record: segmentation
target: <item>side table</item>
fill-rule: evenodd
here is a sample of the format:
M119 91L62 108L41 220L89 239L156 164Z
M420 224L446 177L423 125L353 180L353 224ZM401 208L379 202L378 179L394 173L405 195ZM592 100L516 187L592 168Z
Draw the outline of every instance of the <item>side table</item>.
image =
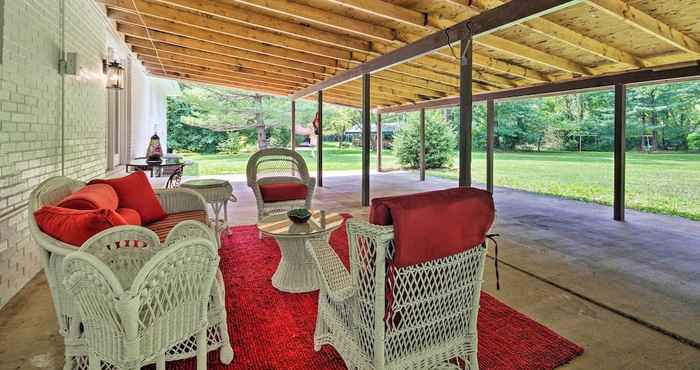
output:
M218 233L225 228L228 230L228 213L227 206L229 201L233 202L237 202L237 198L233 194L233 190L231 185L227 180L211 179L196 179L186 181L179 186L190 189L200 193L211 206L215 217L214 221L215 225L215 229ZM224 214L223 226L221 223L221 218L220 216L222 209Z

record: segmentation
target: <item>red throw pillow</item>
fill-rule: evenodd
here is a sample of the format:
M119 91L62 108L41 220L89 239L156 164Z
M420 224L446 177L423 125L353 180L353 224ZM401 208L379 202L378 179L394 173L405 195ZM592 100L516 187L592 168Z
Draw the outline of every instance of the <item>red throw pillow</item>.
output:
M144 225L166 218L167 214L163 209L144 172L138 171L124 177L112 179L98 179L90 181L90 184L106 184L111 186L117 193L119 200L118 208L129 208L138 212L141 218L141 224Z
M393 262L397 267L404 267L438 259L464 251L483 242L495 218L495 210L492 196L488 192L473 188L461 187L456 188L408 195L373 199L370 214L370 222L374 224L394 226L395 251Z
M45 206L33 213L38 226L45 233L56 239L75 246L80 246L87 240L94 235L113 226L126 225L127 223L116 211L108 209L86 210L78 210L66 208L50 206Z
M92 184L84 187L65 198L57 205L58 207L69 208L79 210L89 210L102 208L115 210L117 208L119 201L117 194L111 186L104 184Z
M120 208L116 209L117 214L118 214L123 217L127 224L141 226L142 224L140 214L135 210L128 208Z
M300 183L291 182L289 183L278 183L260 184L259 186L264 202L273 202L297 200L305 200L307 195L307 186Z

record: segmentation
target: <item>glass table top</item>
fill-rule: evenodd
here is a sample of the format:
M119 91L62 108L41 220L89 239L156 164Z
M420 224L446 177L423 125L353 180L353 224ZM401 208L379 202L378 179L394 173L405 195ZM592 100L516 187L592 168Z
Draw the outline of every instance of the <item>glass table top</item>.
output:
M138 159L134 159L128 162L127 165L132 166L155 166L153 167L162 166L185 165L185 162L180 158L164 158L160 161L149 161L143 157Z
M264 234L275 237L295 237L312 236L332 231L336 229L342 225L344 219L339 213L331 212L326 212L322 210L311 210L312 215L306 223L302 224L296 224L289 219L286 214L273 215L265 218L257 225L259 230Z

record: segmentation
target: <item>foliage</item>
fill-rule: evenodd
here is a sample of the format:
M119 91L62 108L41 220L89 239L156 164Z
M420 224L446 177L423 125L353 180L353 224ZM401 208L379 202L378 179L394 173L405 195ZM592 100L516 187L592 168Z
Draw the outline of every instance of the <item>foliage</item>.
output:
M245 146L247 142L247 137L243 136L236 132L229 132L226 140L222 141L217 144L217 149L218 153L225 154L238 154Z
M426 168L439 168L447 166L452 163L454 148L456 144L456 134L439 111L426 111L425 134ZM396 132L395 141L396 154L400 162L404 167L415 168L419 167L420 153L419 120L412 116L408 122Z
M688 149L691 150L696 151L700 151L700 132L696 131L691 133L687 135Z
M269 139L271 147L276 147L285 148L290 145L291 137L291 129L286 126L277 126L279 127L274 127L269 130Z
M167 120L168 120L167 128L168 132L167 138L168 142L168 148L178 151L185 151L201 153L216 153L219 142L226 140L226 133L218 132L203 128L186 125L182 123L181 117L186 116L191 114L192 108L189 104L179 99L173 98L168 98L167 102L168 114Z
M348 130L354 126L361 124L360 119L360 112L356 110L348 108L339 108L334 115L329 121L328 129L330 133L334 133L336 135L338 142L338 147L343 148L343 139L347 130Z

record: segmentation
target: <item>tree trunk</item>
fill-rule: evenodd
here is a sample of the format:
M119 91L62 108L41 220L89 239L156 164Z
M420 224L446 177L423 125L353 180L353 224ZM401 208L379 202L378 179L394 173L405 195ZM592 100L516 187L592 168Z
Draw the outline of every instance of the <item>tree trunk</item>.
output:
M262 96L256 93L255 98L255 102L256 110L255 117L256 121L258 148L261 150L267 148L267 141L266 136L264 119L262 109Z

